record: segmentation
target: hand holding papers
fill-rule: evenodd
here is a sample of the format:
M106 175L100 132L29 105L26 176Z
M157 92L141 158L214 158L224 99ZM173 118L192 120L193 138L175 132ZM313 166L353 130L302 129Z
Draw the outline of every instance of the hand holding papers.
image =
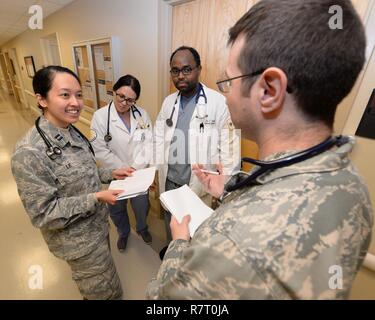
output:
M191 218L189 225L190 234L192 238L196 230L204 220L205 220L212 214L213 210L204 203L187 185L185 185L177 189L168 191L161 194L160 197L161 202L166 209L179 221L180 223L185 215L190 214Z
M125 191L118 195L117 200L121 200L138 196L139 195L147 193L148 189L154 180L156 167L151 167L145 169L137 170L133 172L131 177L127 177L123 180L115 180L110 183L109 190L123 190Z

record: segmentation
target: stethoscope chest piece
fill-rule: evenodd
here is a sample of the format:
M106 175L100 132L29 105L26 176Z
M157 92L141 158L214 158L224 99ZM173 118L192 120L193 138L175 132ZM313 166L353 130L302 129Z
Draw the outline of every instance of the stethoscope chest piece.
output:
M107 143L111 141L112 139L112 138L111 134L106 134L104 137L104 141Z
M49 147L46 151L47 156L52 159L54 159L59 156L61 156L62 152L62 151L59 147L55 146L56 147Z
M169 119L166 119L166 123L168 127L172 127L173 125L173 120L171 118L167 118Z

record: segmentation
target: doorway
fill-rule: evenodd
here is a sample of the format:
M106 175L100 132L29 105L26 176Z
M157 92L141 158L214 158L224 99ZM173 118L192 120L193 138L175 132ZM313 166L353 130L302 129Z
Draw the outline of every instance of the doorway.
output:
M11 91L15 98L18 103L21 103L21 101L17 87L16 73L14 65L14 60L10 57L9 52L5 52L4 54L6 67L8 75L8 78L10 83Z
M62 61L60 52L60 48L57 33L54 33L40 39L41 43L43 57L44 63L45 66L52 65L57 65L61 66L62 65Z
M23 84L21 70L19 65L19 61L17 53L16 48L12 48L9 53L13 75L13 78L16 100L18 96L19 102L20 102L27 108L29 107L28 106L25 94L24 86Z
M7 90L8 94L13 95L13 91L7 65L5 53L1 53L0 56L0 64L3 74L5 81L5 85L6 83L5 89Z

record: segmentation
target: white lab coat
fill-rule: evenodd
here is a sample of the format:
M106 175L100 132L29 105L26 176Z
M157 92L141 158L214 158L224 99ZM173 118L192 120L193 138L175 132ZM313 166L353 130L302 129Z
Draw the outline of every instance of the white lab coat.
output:
M214 169L216 163L222 163L224 167L224 174L230 174L239 168L240 160L240 137L235 130L230 118L229 111L225 101L225 97L218 92L211 89L202 84L207 98L207 105L198 107L197 105L191 118L189 130L189 153L191 165L198 163L205 164L208 169ZM178 93L177 91L165 98L155 124L154 131L154 160L159 172L159 187L160 193L165 191L165 184L168 172L168 164L170 144L173 137L178 117L180 100L179 98L172 118L173 122L173 126L169 128L166 124L166 119L170 118ZM198 196L203 197L207 195L197 177L192 172L189 184L190 187ZM208 115L204 120L197 118L197 108L207 108L203 115ZM204 131L200 131L202 120L204 123ZM200 97L199 102L205 100ZM205 141L210 141L211 138L211 143L205 143Z
M129 133L117 112L113 102L110 111L110 118L109 131L113 139L108 143L104 141L104 137L107 133L108 113L109 104L101 108L94 113L91 124L92 135L93 133L92 143L95 153L96 158L99 162L101 166L114 169L122 167L132 167L136 169L146 168L150 163L152 156L152 124L149 116L145 110L137 106L142 116L139 121L139 114L135 111L135 120L130 110L131 130Z

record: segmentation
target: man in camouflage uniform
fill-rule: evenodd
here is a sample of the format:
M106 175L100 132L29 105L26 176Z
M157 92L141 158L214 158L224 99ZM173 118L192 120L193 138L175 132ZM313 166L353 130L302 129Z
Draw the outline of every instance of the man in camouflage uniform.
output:
M344 299L348 297L353 280L367 252L371 238L372 211L367 188L348 158L354 143L354 138L343 137L340 144L291 165L272 169L265 172L231 193L224 192L249 175L243 174L234 175L224 187L224 177L205 174L196 167L195 172L210 193L223 200L222 205L199 227L190 241L188 231L189 215L180 222L172 218L171 225L173 238L157 276L148 286L147 297L153 299ZM233 123L245 136L257 142L261 159L267 162L287 157L317 145L331 136L336 106L350 91L364 63L365 41L364 30L349 0L338 0L334 3L343 9L344 30L332 30L328 28L330 0L262 0L242 17L230 31L230 52L226 73L229 79L222 81L218 87L225 92ZM351 48L343 47L350 39ZM251 174L262 168L255 167Z
M57 257L67 261L73 272L73 278L77 284L82 295L86 299L118 299L122 297L122 289L109 248L108 237L108 211L106 204L97 200L95 193L101 190L101 182L108 183L112 180L112 169L98 169L86 142L79 134L70 127L66 129L55 127L42 116L40 120L40 127L45 133L52 145L61 148L62 154L53 160L46 155L46 145L34 126L17 144L12 160L12 171L15 178L21 199L33 225L40 229L50 251Z

